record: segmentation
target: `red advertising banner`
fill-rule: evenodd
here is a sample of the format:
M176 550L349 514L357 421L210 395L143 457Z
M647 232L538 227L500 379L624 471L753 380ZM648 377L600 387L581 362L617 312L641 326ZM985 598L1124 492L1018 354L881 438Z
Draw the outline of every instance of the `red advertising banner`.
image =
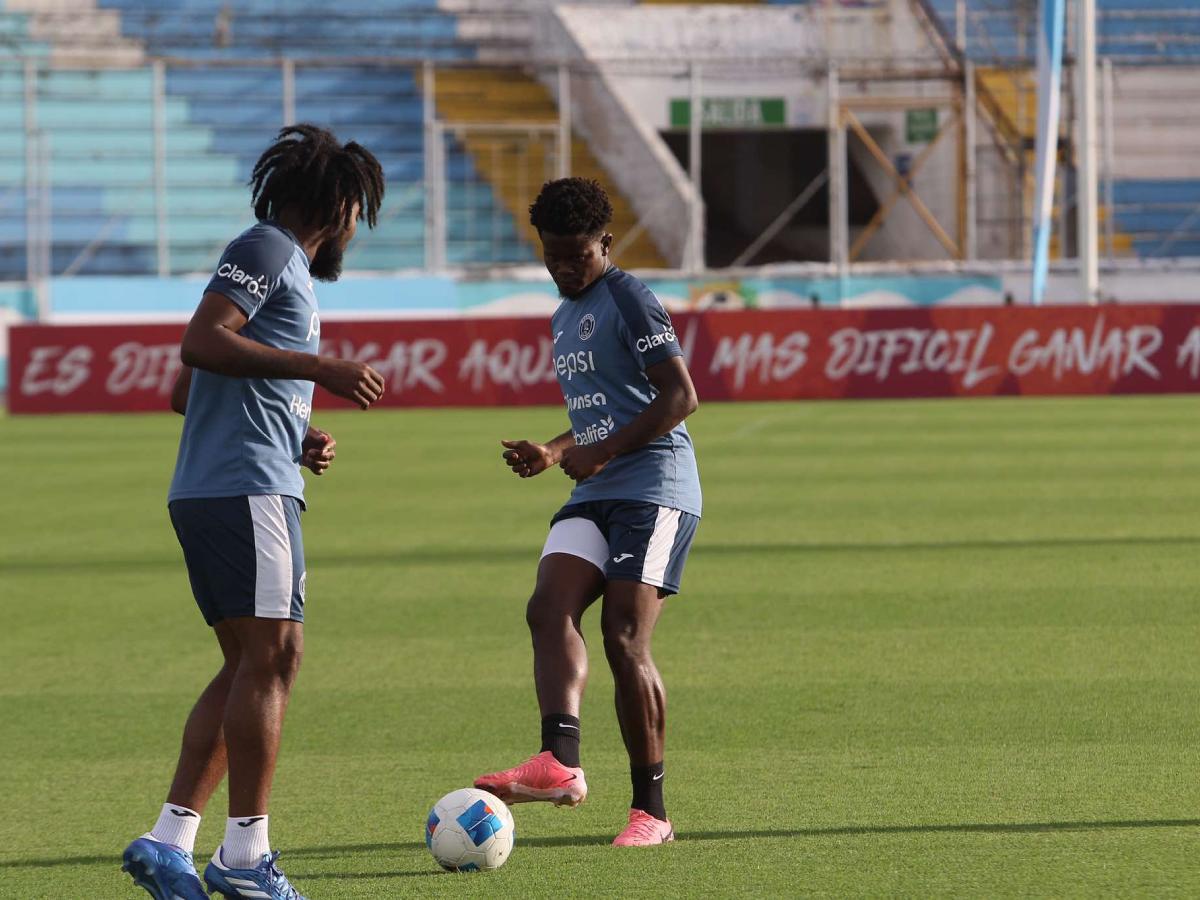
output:
M1200 305L1140 305L1093 307L940 307L917 309L744 311L680 314L675 317L676 332L702 400L734 400L1200 392ZM388 381L383 406L440 406L560 404L554 366L570 363L556 358L547 321L540 319L464 319L323 322L321 353L367 361ZM24 326L10 328L9 408L13 413L164 410L179 364L180 325ZM317 406L328 407L344 403L318 389Z

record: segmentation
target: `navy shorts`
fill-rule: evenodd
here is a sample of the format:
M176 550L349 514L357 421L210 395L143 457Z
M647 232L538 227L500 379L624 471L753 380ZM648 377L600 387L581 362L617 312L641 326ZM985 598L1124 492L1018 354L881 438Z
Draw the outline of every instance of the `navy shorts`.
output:
M235 497L178 499L169 504L170 517L182 548L194 596L206 622L211 626L227 618L250 617L303 621L303 613L306 575L300 521L302 505L295 497L276 495L239 496Z
M630 580L658 586L664 594L678 594L686 559L699 522L699 516L647 502L619 500L604 500L565 505L551 520L551 528L542 552L543 557L552 553L567 553L590 561L603 572L607 580Z

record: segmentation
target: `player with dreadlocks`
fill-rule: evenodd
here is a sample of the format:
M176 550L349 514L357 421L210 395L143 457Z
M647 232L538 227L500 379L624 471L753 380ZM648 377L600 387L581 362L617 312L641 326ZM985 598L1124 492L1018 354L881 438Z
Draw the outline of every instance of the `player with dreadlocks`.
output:
M206 900L191 857L201 814L217 785L228 771L229 809L224 841L205 870L207 887L225 897L303 900L276 865L268 838L268 804L284 715L301 658L306 576L300 524L304 492L301 465L321 476L335 457L333 437L309 425L314 382L366 409L382 395L385 382L367 364L317 355L321 323L311 280L336 281L359 219L374 226L384 191L382 169L372 154L356 143L340 144L333 134L310 124L285 127L255 165L250 182L257 223L228 244L182 339L183 368L172 395L172 408L185 416L174 475L168 498L170 517L181 546L195 598L223 653L223 666L201 694L187 719L174 779L154 829L125 848L122 867L157 900Z
M605 653L614 678L617 719L629 758L633 797L627 825L613 842L620 847L646 846L674 840L663 797L666 692L651 655L651 637L667 596L679 592L683 568L701 513L701 491L692 442L683 420L698 408L696 394L668 313L644 283L610 263L612 207L600 184L576 177L546 183L530 210L531 224L538 230L547 267L563 299L551 319L554 363L572 427L544 444L526 440L503 441L505 462L520 478L532 477L557 464L575 483L569 502L552 517L526 616L533 642L535 687L541 714L541 752L512 769L480 776L474 784L511 802L542 800L574 807L588 795L580 760L580 705L587 678L588 658L581 627L582 614L602 595L601 624Z

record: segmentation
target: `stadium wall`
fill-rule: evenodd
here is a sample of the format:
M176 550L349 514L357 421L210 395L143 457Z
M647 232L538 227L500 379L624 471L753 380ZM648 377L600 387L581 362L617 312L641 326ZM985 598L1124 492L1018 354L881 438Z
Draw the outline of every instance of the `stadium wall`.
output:
M672 272L642 273L673 315L716 309L791 312L818 309L924 309L938 307L1000 307L1028 303L1029 277L1027 266L895 265L862 266L842 278L826 263L719 271L696 277ZM349 275L337 283L320 286L323 321L450 320L484 318L531 318L541 330L559 300L543 269L529 267L487 277ZM78 277L49 279L44 290L45 324L60 325L118 324L127 328L156 323L183 324L191 314L207 280L200 276L167 278ZM1104 297L1123 304L1200 304L1200 264L1196 261L1126 262L1103 271ZM0 284L0 392L19 381L18 365L7 360L8 326L32 321L37 313L34 295L23 283ZM1079 300L1078 275L1065 265L1050 272L1046 303L1067 306Z
M1200 389L1200 305L1140 305L1119 307L937 307L921 309L718 311L681 313L673 326L702 401L1195 392ZM325 321L321 329L321 353L368 362L384 376L389 388L378 405L398 407L562 404L557 378L593 365L583 352L557 355L544 320L531 318L461 318L452 320ZM63 326L23 325L12 329L12 386L8 405L13 413L164 411L180 364L178 343L184 326L177 324ZM579 399L597 410L597 427L604 438L603 394ZM319 389L314 403L322 408L348 405Z
M826 132L829 121L829 65L837 65L856 76L845 76L839 93L893 166L907 177L932 215L952 233L960 228L958 134L952 123L958 82L940 67L936 49L906 0L872 0L833 11L823 5L771 6L633 6L621 9L563 6L555 12L563 34L570 35L573 51L586 54L641 128L662 134L686 133L693 66L698 73L706 132L749 135L766 132ZM858 251L857 260L944 260L948 252L907 202L893 207L871 239ZM847 151L875 201L882 204L895 190L895 182L852 131L848 133ZM824 167L825 160L793 160L788 172L776 172L780 195L787 193L791 169L813 164L812 178ZM979 251L989 258L1012 256L1010 249L984 240ZM992 158L984 154L978 161L979 176L991 175ZM925 123L920 131L908 125L913 116ZM721 178L737 180L737 172L723 172ZM935 142L935 134L948 125L948 132ZM544 43L554 53L553 40Z

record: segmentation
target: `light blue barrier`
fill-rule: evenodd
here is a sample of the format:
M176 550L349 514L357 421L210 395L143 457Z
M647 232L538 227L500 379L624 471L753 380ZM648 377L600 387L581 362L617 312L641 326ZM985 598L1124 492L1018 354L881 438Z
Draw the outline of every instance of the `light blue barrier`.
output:
M694 279L648 279L648 283L668 305L695 305L720 302L749 307L812 306L929 306L959 303L979 304L1003 302L1003 291L1000 277L949 274L917 276L858 276L841 279L784 277L729 278L718 275ZM528 278L477 281L461 278L426 276L349 276L336 283L315 285L322 314L351 314L355 313L438 316L503 311L515 314L539 311L545 302L554 303L558 296L549 278L534 274ZM176 316L185 317L196 307L207 281L206 277L178 278L79 277L51 280L50 303L53 316Z
M7 346L6 331L7 323L16 320L33 318L36 313L36 302L32 293L24 284L0 284L0 395L6 391L7 379Z

